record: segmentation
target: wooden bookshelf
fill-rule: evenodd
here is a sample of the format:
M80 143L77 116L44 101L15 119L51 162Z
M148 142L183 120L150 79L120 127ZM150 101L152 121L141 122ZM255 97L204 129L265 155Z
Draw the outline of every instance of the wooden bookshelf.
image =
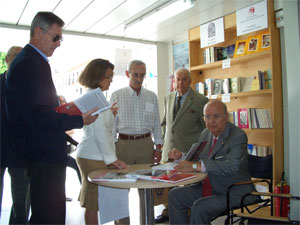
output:
M273 184L276 185L280 181L283 170L283 116L281 66L281 61L279 35L279 31L276 27L275 21L274 4L273 0L267 0L268 8L268 28L260 31L254 32L241 36L237 36L236 31L236 14L234 13L224 17L224 29L225 41L214 46L215 47L225 47L236 43L237 40L246 40L250 36L256 35L267 30L270 34L271 44L270 50L260 52L231 59L230 64L230 68L222 69L222 61L207 64L203 64L203 52L206 49L201 49L200 30L200 26L189 30L190 67L192 79L191 87L195 90L196 83L200 82L204 82L206 78L220 79L236 77L247 77L257 75L258 70L264 71L270 68L272 73L272 88L258 91L243 92L230 94L230 102L226 103L229 111L237 111L238 108L259 108L270 109L273 125L273 129L244 129L248 136L248 143L263 146L271 146L273 150ZM221 94L216 97L221 100Z

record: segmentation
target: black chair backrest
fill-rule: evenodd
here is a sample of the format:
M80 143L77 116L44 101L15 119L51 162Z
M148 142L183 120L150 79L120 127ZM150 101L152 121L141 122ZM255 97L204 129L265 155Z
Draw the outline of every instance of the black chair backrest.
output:
M266 179L271 179L273 178L272 173L272 163L273 165L272 155L270 155L263 157L248 155L248 169L251 177L255 178Z

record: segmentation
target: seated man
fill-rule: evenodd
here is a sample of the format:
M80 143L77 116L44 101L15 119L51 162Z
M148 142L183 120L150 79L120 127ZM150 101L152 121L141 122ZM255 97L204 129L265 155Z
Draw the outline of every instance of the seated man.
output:
M168 199L169 207L170 224L210 224L212 219L226 211L226 190L232 183L250 180L248 169L247 136L243 130L228 122L228 114L226 105L222 102L218 100L212 100L205 105L204 110L204 118L207 128L202 132L198 143L200 144L194 154L186 153L191 156L189 159L181 160L175 169L185 172L198 171L208 173L208 178L198 184L194 185L176 188L172 189L169 193ZM254 185L242 185L244 186L232 188L230 202L231 207L239 205L241 196L254 190ZM177 149L173 149L169 154L169 158L179 160L184 158L184 154ZM191 212L189 217L188 211L190 208Z

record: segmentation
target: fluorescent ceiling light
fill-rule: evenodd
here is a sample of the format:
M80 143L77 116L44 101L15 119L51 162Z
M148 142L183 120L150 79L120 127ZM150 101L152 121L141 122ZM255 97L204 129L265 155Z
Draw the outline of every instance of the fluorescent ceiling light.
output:
M164 4L149 12L130 22L125 25L124 30L130 29L148 28L152 26L156 26L159 23L190 8L194 6L194 1L192 0L176 0L174 1L170 1L165 4Z

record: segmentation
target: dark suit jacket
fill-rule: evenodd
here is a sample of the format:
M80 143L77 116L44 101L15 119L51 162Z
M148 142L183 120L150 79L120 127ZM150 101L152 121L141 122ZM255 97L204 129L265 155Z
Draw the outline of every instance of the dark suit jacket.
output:
M13 62L8 73L7 80L7 115L10 135L13 139L13 142L22 157L28 162L66 163L67 160L65 131L75 128L81 128L83 124L82 116L72 116L56 113L55 109L58 105L58 100L56 90L53 83L49 64L31 45L26 45L23 49L17 56Z
M175 120L173 119L175 99L176 99L176 92L172 92L164 97L164 117L162 121L162 125L164 142L162 160L167 162L168 158L168 152L174 148L176 148L185 153L190 149L191 145L197 141L201 132L205 127L205 123L203 119L203 109L204 105L208 102L207 98L201 94L197 93L190 88L190 91L176 116Z
M1 168L11 167L9 168L19 168L24 167L24 165L21 158L17 155L13 148L12 142L9 139L6 121L7 120L5 111L6 87L5 83L6 83L5 73L4 73L0 75L1 100L1 131L1 148L0 153L1 151L0 160Z
M248 172L248 162L247 141L247 136L243 130L228 122L225 129L219 137L217 142L210 156L208 158L209 151L211 147L210 144L213 137L212 133L206 129L202 132L200 137L199 142L207 142L207 143L200 154L200 158L203 162L206 168L213 190L214 194L221 194L226 195L226 191L229 186L234 183L243 181L250 180L250 176ZM241 199L239 197L254 190L254 185L245 185L240 187L232 189L234 194L232 196L233 200Z

